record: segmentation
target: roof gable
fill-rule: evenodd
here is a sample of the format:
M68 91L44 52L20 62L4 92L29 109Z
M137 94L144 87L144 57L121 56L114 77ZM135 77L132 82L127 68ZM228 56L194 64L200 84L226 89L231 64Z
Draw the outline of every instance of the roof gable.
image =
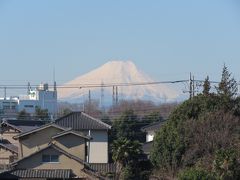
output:
M85 139L89 140L92 138L89 136L87 136L82 133L74 131L70 129L70 130L63 131L53 136L52 139L54 139L62 137L66 135L67 135L71 134Z
M13 153L18 154L18 147L12 144L10 144L0 143L0 146L5 149L7 149L7 150L12 152Z
M156 131L160 129L160 127L167 121L159 121L148 125L141 128L141 130L145 132L150 131Z
M86 130L107 130L111 129L111 126L105 123L98 119L94 118L90 116L85 113L81 112L73 112L56 120L55 121L56 124L63 127L67 127L77 131Z
M67 129L65 128L64 128L53 123L49 123L49 124L44 125L29 131L21 133L13 137L13 139L18 139L27 135L40 131L50 127L54 127L60 129L64 131Z
M52 148L68 157L75 160L76 161L88 167L89 165L89 164L85 162L81 159L67 152L59 147L52 143L49 144L49 145L44 148L41 149L17 161L12 163L11 166L15 166L16 165L20 162L30 158L36 155L37 154L42 152L50 148Z

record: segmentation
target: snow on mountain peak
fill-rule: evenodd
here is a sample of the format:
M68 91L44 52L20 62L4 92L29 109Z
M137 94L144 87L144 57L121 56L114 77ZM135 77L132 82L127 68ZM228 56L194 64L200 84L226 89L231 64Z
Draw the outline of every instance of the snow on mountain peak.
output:
M94 84L98 84L129 83L153 82L154 80L147 75L140 71L132 61L110 61L95 70L93 70L86 74L78 77L71 81L63 85L66 86L77 85L80 87L85 85ZM176 91L163 84L158 84L160 85L130 86L118 87L119 92L119 98L128 99L146 99L156 101L162 100L167 101L176 98L178 95ZM80 89L82 90L71 88L62 88L58 90L59 98L60 100L73 101L78 99L87 94L89 89ZM104 93L108 95L111 99L112 91L112 87L107 87L109 88L104 88ZM90 89L92 93L96 92L97 96L99 96L101 88L98 87ZM97 97L95 98L101 98Z

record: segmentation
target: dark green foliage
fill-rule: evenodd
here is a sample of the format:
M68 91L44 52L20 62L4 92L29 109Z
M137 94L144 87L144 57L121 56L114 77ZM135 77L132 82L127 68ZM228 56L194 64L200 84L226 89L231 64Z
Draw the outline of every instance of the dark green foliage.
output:
M151 112L143 117L141 123L145 125L147 125L155 122L162 121L163 121L163 118L160 112L156 111L152 111L154 112Z
M38 119L45 120L49 120L49 116L48 111L47 109L41 109L40 107L36 107L35 110L35 114L37 118Z
M228 72L228 68L227 68L224 63L224 67L223 68L221 81L218 86L217 89L218 94L224 97L229 98L233 98L237 93L238 87L237 89L237 84L235 79L231 77L231 73Z
M141 144L137 141L132 141L125 138L120 138L114 141L113 140L112 149L112 157L116 165L116 172L117 180L120 176L122 180L123 179L135 179L135 177L137 177L139 172L135 170L139 167L138 164L139 163L138 159L142 153L142 148Z
M138 140L142 142L145 140L145 134L140 130L143 124L139 123L138 118L136 114L134 114L133 110L128 110L124 112L123 113L120 118L114 120L113 124L112 133L113 139L124 138L126 138L130 140Z
M72 110L68 108L64 108L63 111L62 117L63 116L70 114L72 111Z
M219 179L229 180L240 179L240 162L238 162L237 158L237 154L236 150L231 149L221 150L223 149L216 151L214 163L214 170L217 175Z
M181 169L189 166L193 166L198 163L202 164L207 167L211 168L211 159L213 156L214 152L220 148L225 148L229 146L234 146L235 140L239 133L235 133L240 126L239 119L234 116L233 109L237 109L235 107L234 100L222 101L222 97L210 93L209 96L200 95L196 96L190 100L186 101L182 104L170 115L169 119L157 133L154 140L153 148L150 155L151 160L155 168L168 173L172 176L175 176L177 172Z
M30 114L25 111L25 109L21 111L18 113L18 115L17 119L22 120L30 120L31 118Z
M190 169L186 169L179 174L178 177L179 180L217 180L212 174L202 169L194 168L188 168Z
M208 75L204 82L203 87L203 93L202 91L203 95L208 96L210 93L211 85L209 80L209 76Z
M142 152L141 144L137 141L132 141L126 138L120 138L116 140L115 140L112 145L113 160L116 162L119 162L123 167L130 163L132 161L137 160L137 159Z

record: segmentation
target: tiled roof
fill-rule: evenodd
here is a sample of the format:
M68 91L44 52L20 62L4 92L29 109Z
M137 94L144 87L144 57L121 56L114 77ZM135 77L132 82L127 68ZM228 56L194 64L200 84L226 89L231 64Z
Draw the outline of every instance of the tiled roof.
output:
M72 128L72 129L77 131L86 130L107 130L111 129L111 126L105 123L98 119L92 117L82 112L73 112L56 120L55 121L56 124L61 126L64 127Z
M47 121L31 120L3 120L2 124L1 122L1 127L5 125L9 126L21 132L24 132L34 129L47 123Z
M86 139L90 140L92 138L90 136L86 135L84 135L84 134L70 129L70 130L63 131L57 134L52 137L53 139L61 137L68 134L72 134L83 138Z
M145 132L148 131L155 131L160 129L160 127L167 121L159 121L148 125L141 128L141 130Z
M8 144L2 143L0 143L0 146L6 149L7 149L12 152L17 154L18 152L18 147L12 144L6 143Z
M71 171L71 169L17 169L15 170L9 171L1 173L0 176L1 179L8 179L14 178L12 179L19 178L55 178L53 179L58 178L65 179L73 177L74 175Z

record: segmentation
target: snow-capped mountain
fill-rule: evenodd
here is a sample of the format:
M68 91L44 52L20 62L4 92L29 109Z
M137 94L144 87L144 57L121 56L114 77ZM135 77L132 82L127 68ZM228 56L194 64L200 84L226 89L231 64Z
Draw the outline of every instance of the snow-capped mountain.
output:
M71 81L70 81L63 85L64 88L58 89L58 96L60 100L75 102L79 101L84 98L87 98L90 90L91 94L91 98L96 99L101 99L108 103L112 100L113 87L106 87L102 88L100 87L96 87L86 88L86 86L93 85L103 85L113 84L113 86L117 84L132 83L136 83L155 82L150 77L138 69L133 62L129 61L110 61L98 68L84 75L78 77ZM130 86L118 86L118 99L137 99L152 100L156 102L164 102L169 101L178 97L178 93L173 89L163 84L156 85L152 85ZM78 88L66 88L67 87L80 87ZM116 87L115 90L116 93Z

